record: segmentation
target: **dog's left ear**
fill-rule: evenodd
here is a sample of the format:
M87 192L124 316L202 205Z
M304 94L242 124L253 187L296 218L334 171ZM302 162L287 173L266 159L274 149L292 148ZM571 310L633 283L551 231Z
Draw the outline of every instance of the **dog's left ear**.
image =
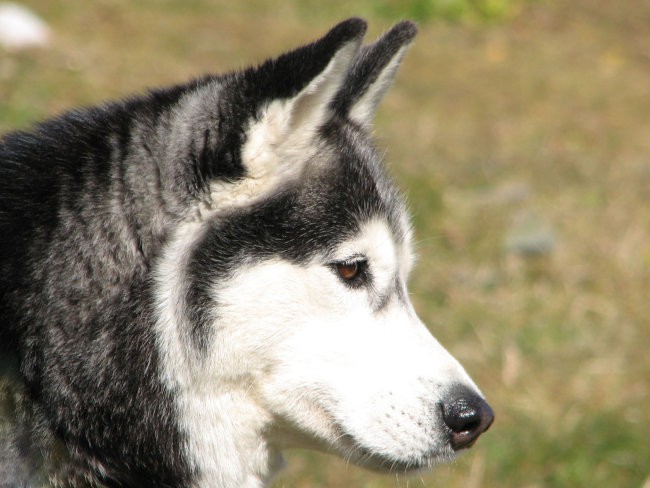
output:
M386 91L391 85L403 56L412 42L417 32L417 28L413 22L404 21L397 24L376 41L360 50L355 59L342 90L338 95L333 105L336 112L349 118L360 125L367 127L371 125L374 114L378 105Z

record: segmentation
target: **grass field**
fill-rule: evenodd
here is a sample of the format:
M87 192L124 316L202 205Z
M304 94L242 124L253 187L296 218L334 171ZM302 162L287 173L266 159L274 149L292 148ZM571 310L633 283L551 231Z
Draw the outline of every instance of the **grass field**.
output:
M300 451L288 453L288 466L273 486L280 487L650 487L650 3L639 1L564 0L527 2L446 2L461 6L448 12L425 7L427 2L331 2L213 1L42 0L26 2L50 23L56 36L49 50L17 53L0 52L0 132L19 127L72 106L126 95L149 86L181 81L201 73L237 68L312 39L343 17L356 13L369 18L371 39L404 14L417 16L421 31L377 117L376 132L394 174L408 194L415 221L420 259L410 286L416 308L439 340L458 357L486 394L496 413L496 423L474 448L455 463L412 478L367 473L330 456Z

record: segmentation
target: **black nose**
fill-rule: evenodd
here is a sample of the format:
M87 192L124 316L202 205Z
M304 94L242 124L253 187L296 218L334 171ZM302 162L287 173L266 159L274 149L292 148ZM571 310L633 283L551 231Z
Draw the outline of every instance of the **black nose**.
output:
M471 390L466 387L457 386L450 392L449 401L442 404L442 414L444 422L451 430L450 439L451 446L454 451L471 447L481 434L487 430L494 420L494 414L491 408L484 400Z

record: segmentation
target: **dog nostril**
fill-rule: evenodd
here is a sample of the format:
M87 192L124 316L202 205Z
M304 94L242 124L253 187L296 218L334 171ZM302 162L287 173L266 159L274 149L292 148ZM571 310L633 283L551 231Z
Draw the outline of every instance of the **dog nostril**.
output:
M494 420L494 414L490 406L481 398L474 393L467 389L463 388L462 393L457 391L455 396L447 403L441 405L443 421L451 431L450 438L450 443L453 450L458 450L471 447L482 433L488 429Z

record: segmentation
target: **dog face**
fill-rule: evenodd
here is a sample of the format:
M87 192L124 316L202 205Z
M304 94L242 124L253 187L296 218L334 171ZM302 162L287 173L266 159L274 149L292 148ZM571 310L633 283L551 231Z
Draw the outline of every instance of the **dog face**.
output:
M300 67L313 73L283 96L262 95L231 136L243 169L232 178L213 180L195 212L196 217L177 226L156 266L157 326L158 343L164 366L163 381L177 394L179 415L196 471L219 473L204 478L211 482L223 479L223 463L210 457L213 451L224 452L223 441L228 438L233 452L253 452L258 466L273 464L266 450L255 447L260 436L271 451L299 445L337 451L342 457L368 467L381 470L415 470L452 457L456 451L470 446L492 421L493 414L464 370L432 336L418 318L409 300L406 283L413 262L410 225L403 201L384 171L382 162L369 137L372 115L416 30L411 23L399 24L373 45L358 49L365 25L354 19L337 27L320 41L231 80L223 80L208 93L198 92L186 96L183 113L199 113L208 102L237 104L246 88L263 77L291 79L292 73L276 73L318 59L317 67ZM189 131L182 119L180 133Z
M328 189L318 177L291 199L295 214L307 222L292 222L280 215L256 217L257 221L272 222L267 241L286 242L291 236L273 236L275 226L296 230L303 239L310 234L315 242L299 248L273 252L252 258L261 240L255 238L228 272L228 279L210 285L216 313L215 325L220 330L206 352L220 372L236 384L245 376L251 395L274 419L273 442L282 446L310 446L336 450L342 457L371 468L404 470L421 468L452 457L457 448L469 445L489 424L492 417L477 388L454 358L433 338L417 316L409 300L406 283L412 263L411 235L402 205L395 193L385 188L382 196L377 180L362 191L352 188L354 203L339 197L313 205L313 194L351 195L334 184ZM470 405L460 415L470 417L461 427L450 427L445 418L453 408L458 396ZM369 182L373 171L360 171L364 163L356 159L344 178ZM318 235L318 228L308 229L314 222L328 222L330 235ZM454 430L468 438L467 442L453 440ZM244 249L249 245L244 237L238 239ZM222 233L219 225L213 232Z

